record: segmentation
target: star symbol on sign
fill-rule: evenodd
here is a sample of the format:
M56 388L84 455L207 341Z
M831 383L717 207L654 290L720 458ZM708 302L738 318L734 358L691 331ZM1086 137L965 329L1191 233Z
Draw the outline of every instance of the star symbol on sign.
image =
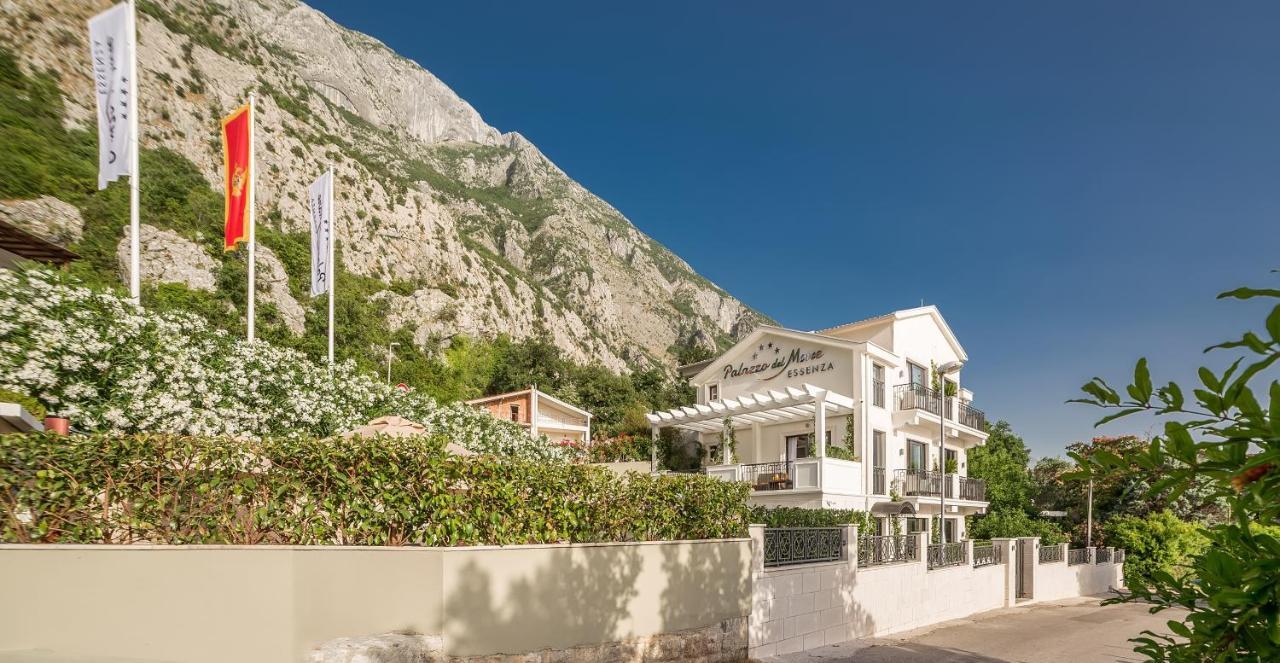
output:
M761 345L759 347L758 345L758 350L763 350L765 346Z
M774 347L772 342L769 342L767 346L771 348Z
M757 353L753 353L752 358L753 360L757 359Z
M780 349L776 348L774 350L775 354L778 354L780 351Z

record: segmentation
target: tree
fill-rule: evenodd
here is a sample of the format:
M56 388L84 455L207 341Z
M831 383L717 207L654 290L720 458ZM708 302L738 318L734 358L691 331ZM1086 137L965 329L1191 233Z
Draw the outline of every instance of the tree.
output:
M1010 509L1027 510L1032 508L1030 497L1032 486L1027 467L1030 460L1030 452L1022 438L1015 433L1008 422L1001 420L987 426L988 438L985 444L969 450L967 456L968 476L985 480L987 484L987 497L990 511Z
M1187 575L1189 560L1195 555L1202 552L1206 542L1201 526L1181 520L1171 512L1166 510L1143 517L1124 515L1114 518L1107 522L1104 528L1107 545L1122 548L1126 551L1125 568L1125 581L1129 587L1150 585L1154 581L1155 573L1160 572L1179 577Z
M1156 611L1178 606L1189 611L1184 621L1171 620L1168 625L1177 638L1145 631L1135 650L1157 661L1241 661L1280 660L1280 538L1275 527L1280 521L1280 381L1265 382L1266 371L1280 361L1280 305L1272 306L1262 334L1246 331L1240 339L1212 346L1209 350L1228 350L1240 356L1221 374L1203 366L1198 373L1200 384L1188 392L1175 382L1156 387L1145 358L1139 359L1123 395L1099 377L1081 387L1087 396L1073 401L1111 410L1097 425L1141 412L1153 413L1164 424L1162 433L1132 449L1099 450L1089 455L1071 452L1082 468L1078 477L1104 479L1113 475L1149 478L1151 472L1162 472L1147 488L1147 495L1175 499L1201 482L1208 494L1224 502L1230 518L1203 529L1209 544L1191 555L1187 575L1179 576L1157 568L1146 584L1138 583L1108 602L1145 601ZM1219 298L1280 299L1280 289L1241 288L1220 294ZM1255 386L1262 387L1262 402L1255 393Z

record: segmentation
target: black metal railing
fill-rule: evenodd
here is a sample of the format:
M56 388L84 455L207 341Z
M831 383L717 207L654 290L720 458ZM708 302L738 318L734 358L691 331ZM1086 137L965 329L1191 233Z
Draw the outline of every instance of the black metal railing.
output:
M1063 561L1062 548L1059 544L1046 545L1042 544L1039 550L1039 563L1055 563Z
M834 561L842 559L844 551L843 528L833 527L819 528L764 528L764 567L775 567Z
M917 540L918 536L914 534L902 535L869 536L861 537L858 544L858 566L871 566L912 561L918 560Z
M741 466L741 480L750 484L754 490L758 491L790 489L794 487L794 462L787 461L766 463L745 464Z
M1088 547L1083 549L1071 549L1067 551L1067 565L1074 565L1085 564L1089 562L1089 551Z
M968 544L964 542L954 542L942 544L932 544L928 546L928 568L932 569L963 565L967 562L967 554Z
M899 487L903 496L939 496L944 488L944 476L939 472L915 469L900 469L895 471L895 481ZM953 493L948 484L947 497L953 497Z
M997 548L991 543L975 544L973 548L973 566L977 568L995 564L999 561L997 555Z
M959 499L977 501L985 501L985 495L986 485L985 480L969 478L964 476L958 477L959 489Z
M1097 548L1095 555L1095 564L1110 563L1112 560L1112 551L1107 548Z
M895 407L899 410L922 409L940 417L945 405L945 418L952 419L951 399L945 399L936 391L924 385L912 383L894 386Z
M886 468L882 467L872 467L872 477L873 495L887 495L886 474Z
M962 402L959 406L958 411L959 416L957 420L959 424L981 431L985 431L985 414L983 411L973 407L967 403Z
M872 379L872 401L874 406L881 407L885 407L885 382L882 380L878 380Z
M1125 558L1125 549L1116 549L1114 553L1114 563L1119 564L1123 563Z

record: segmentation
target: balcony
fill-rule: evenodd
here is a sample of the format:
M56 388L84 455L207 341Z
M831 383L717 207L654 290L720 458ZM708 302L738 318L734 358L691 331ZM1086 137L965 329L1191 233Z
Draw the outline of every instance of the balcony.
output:
M944 491L946 499L957 499L969 501L985 502L985 481L955 474L944 474L932 471L909 469L895 471L895 483L903 497L940 497Z
M920 384L913 383L894 386L894 397L895 409L899 411L922 410L937 416L942 416L963 426L979 431L985 432L985 416L984 412L952 397L944 397L937 391Z
M818 491L852 495L861 493L861 463L828 457L811 457L782 462L721 465L708 466L705 470L707 475L728 481L739 481L747 483L751 486L753 494L761 495L783 491Z

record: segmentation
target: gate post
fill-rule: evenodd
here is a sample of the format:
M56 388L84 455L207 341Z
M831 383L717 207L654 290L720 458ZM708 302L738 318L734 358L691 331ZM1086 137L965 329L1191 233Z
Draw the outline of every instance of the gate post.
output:
M1004 603L1006 607L1014 605L1016 601L1016 572L1017 566L1015 557L1017 552L1017 540L1013 538L992 538L992 543L995 554L999 555L999 561L1004 571Z

